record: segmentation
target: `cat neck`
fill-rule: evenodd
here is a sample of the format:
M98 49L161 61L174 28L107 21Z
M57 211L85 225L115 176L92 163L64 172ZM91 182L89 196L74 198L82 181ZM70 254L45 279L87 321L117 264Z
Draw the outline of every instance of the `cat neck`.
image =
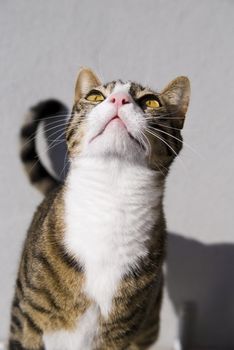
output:
M103 314L107 315L110 309L112 298L122 276L137 264L139 260L148 254L147 243L152 235L152 231L161 214L161 204L163 192L163 184L158 173L140 164L133 164L124 162L117 159L93 159L80 159L72 166L66 183L65 204L65 228L64 242L70 254L81 262L86 272L86 283L85 290L90 297L97 302L101 309Z
M65 187L72 197L79 202L81 199L85 202L90 195L92 197L92 201L99 200L100 197L105 198L110 200L112 196L116 199L122 196L124 197L124 202L131 201L136 193L141 194L141 197L136 196L135 201L150 206L162 199L162 194L164 187L164 178L160 172L148 168L145 163L139 162L140 163L126 161L119 158L104 158L88 157L86 158L79 158L72 163ZM82 193L85 197L80 197Z
M122 180L128 181L127 175L131 173L135 174L135 178L144 182L148 182L153 183L158 187L164 184L164 175L160 172L149 168L146 163L140 159L136 161L125 160L118 157L111 157L81 157L76 159L72 162L67 181L66 185L71 184L71 180L75 177L80 178L85 175L90 178L95 177L98 182L103 182L101 177L99 178L100 173L103 176L105 173L105 180L109 179L106 184L107 185L112 182L116 182L120 184Z

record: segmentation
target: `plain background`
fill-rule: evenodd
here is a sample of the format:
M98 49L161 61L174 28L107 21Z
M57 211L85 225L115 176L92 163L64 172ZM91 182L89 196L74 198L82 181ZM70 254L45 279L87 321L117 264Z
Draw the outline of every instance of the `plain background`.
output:
M1 210L0 249L0 339L5 339L7 334L10 304L21 246L34 210L41 200L40 194L29 186L18 157L18 136L23 117L29 106L47 97L57 97L71 106L75 81L80 66L88 66L94 69L104 81L120 78L124 80L134 80L160 90L171 80L179 75L186 75L191 79L192 97L183 134L186 145L171 169L166 188L165 209L169 229L172 233L169 237L166 287L163 309L160 342L161 346L172 346L179 329L189 346L212 346L218 349L234 348L234 237L233 233L234 167L234 115L233 111L234 95L234 1L208 0L204 1L172 0L101 0L97 1L71 0L25 1L9 0L0 2L1 47L0 52L0 96L1 100L0 155L0 206Z

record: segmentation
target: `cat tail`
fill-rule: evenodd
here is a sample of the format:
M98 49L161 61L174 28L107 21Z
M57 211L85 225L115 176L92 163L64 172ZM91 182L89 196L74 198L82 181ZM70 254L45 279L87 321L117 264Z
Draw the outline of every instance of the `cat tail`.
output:
M52 120L57 117L59 121L59 117L67 115L68 111L67 107L60 102L59 101L50 99L41 102L31 108L30 108L20 132L20 139L21 143L20 152L20 157L26 171L28 177L32 185L36 187L40 192L46 195L52 190L59 186L61 182L52 175L45 167L41 161L39 157L36 145L36 137L39 125L43 120L45 121ZM54 126L59 125L55 123Z

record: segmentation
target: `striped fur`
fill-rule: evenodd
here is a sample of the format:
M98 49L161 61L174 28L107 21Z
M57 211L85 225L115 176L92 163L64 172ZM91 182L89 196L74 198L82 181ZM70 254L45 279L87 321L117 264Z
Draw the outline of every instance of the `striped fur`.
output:
M71 162L71 167L64 184L60 184L46 171L41 163L36 167L38 171L29 175L32 183L47 195L36 211L26 238L19 266L11 312L11 320L8 350L147 350L157 338L159 331L163 281L162 268L165 254L166 228L162 204L165 178L171 163L181 148L182 137L180 133L187 108L189 95L188 79L182 77L173 82L160 94L134 83L112 82L102 86L97 77L89 70L83 69L78 78L73 112L66 128L67 145ZM116 132L115 125L108 132L114 134L109 140L107 132L106 142L98 141L92 150L85 140L97 113L101 117L105 114L107 99L118 88L124 88L133 100L133 104L126 106L122 115L126 122L131 124L131 134L126 136L126 132L122 130L119 137L122 141L117 138L114 150L105 148L108 142L112 142ZM23 139L29 141L28 149L24 146L21 153L22 159L28 169L36 154L35 141L30 141L31 134L35 134L39 123L46 116L62 112L65 107L56 101L48 101L35 107L31 112L31 118L22 129L21 135ZM160 102L160 108L156 110L145 110L142 106L142 97L153 93ZM98 105L86 101L87 93L94 88L106 97L106 103ZM150 129L144 129L151 151L147 152L147 147L137 135L137 119ZM154 128L160 138L155 137L151 132ZM94 274L89 274L93 267ZM118 276L118 268L122 269Z

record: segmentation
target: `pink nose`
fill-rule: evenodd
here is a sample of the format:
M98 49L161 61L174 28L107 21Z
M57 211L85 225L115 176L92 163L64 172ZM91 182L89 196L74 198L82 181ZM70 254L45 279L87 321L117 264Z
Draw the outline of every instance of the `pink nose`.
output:
M129 96L129 95L125 93L119 92L120 93L116 93L112 95L111 94L109 101L114 104L118 107L122 106L122 105L130 103Z

